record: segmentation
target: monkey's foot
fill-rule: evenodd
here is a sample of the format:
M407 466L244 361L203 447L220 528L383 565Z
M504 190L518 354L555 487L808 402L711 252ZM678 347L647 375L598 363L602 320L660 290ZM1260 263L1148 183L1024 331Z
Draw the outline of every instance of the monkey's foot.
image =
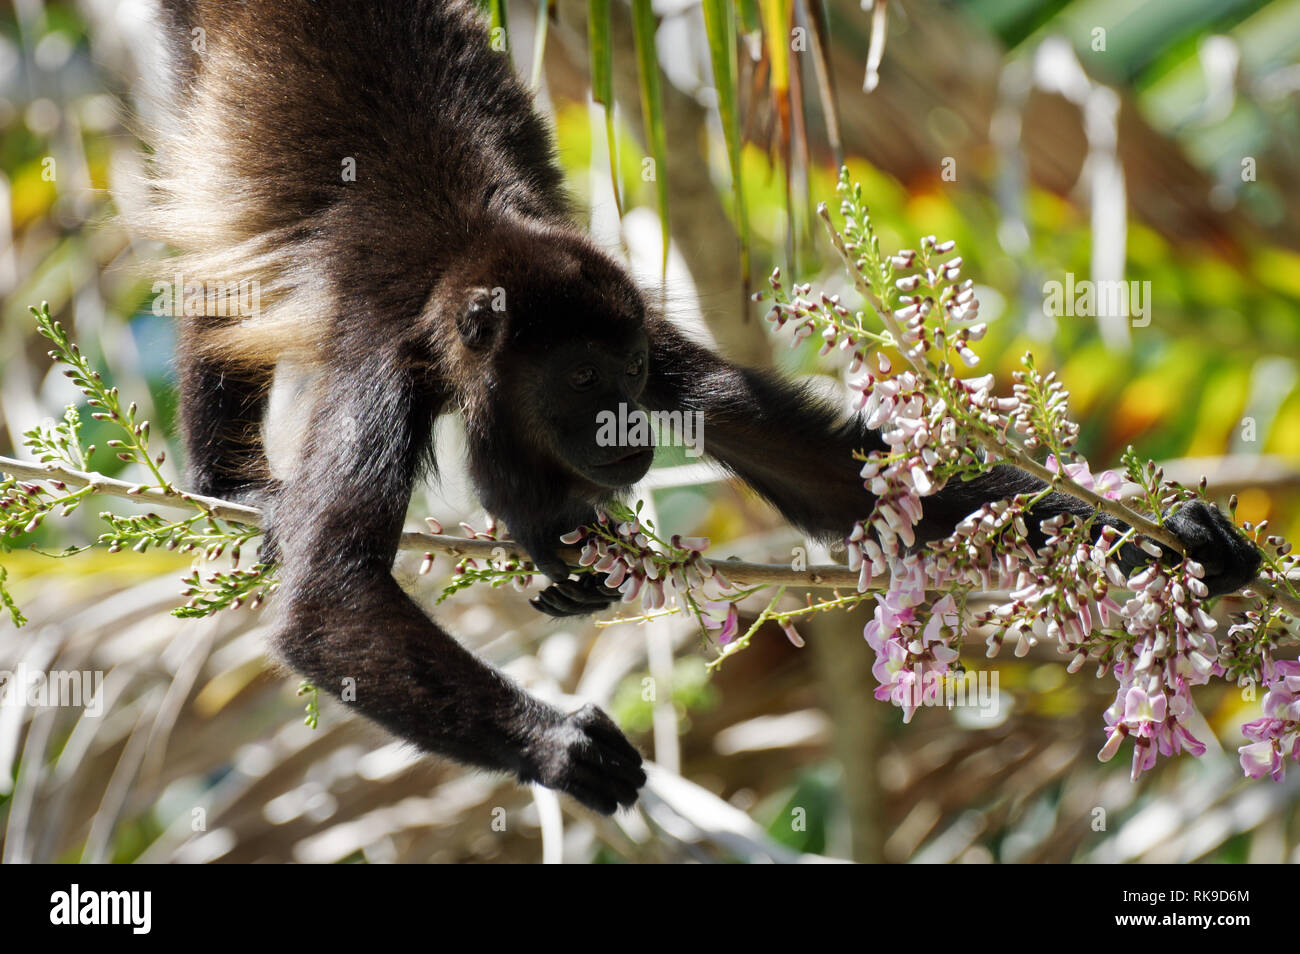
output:
M557 618L586 615L598 612L622 598L619 591L603 585L600 577L592 574L584 574L577 579L554 583L529 602L540 611Z
M1256 574L1262 559L1257 549L1216 506L1194 499L1166 512L1165 524L1182 542L1189 556L1205 568L1204 581L1211 597L1232 592L1249 583ZM1151 557L1131 542L1120 549L1119 562L1126 573L1132 573L1137 566L1150 562ZM1179 558L1176 553L1160 543L1163 563L1175 563Z
M588 704L548 728L537 742L530 746L526 753L529 765L520 775L524 781L535 781L571 796L588 807L603 814L611 814L620 807L629 807L636 802L638 791L646 781L641 757L612 720L597 706Z

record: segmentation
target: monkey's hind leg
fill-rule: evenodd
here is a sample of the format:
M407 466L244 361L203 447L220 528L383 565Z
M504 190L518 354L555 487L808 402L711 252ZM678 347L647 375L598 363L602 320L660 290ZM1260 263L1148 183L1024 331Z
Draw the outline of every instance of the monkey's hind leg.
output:
M183 329L179 358L180 412L188 459L187 488L205 496L255 503L273 485L260 435L273 368L247 368L203 354L196 346L200 332L192 323Z

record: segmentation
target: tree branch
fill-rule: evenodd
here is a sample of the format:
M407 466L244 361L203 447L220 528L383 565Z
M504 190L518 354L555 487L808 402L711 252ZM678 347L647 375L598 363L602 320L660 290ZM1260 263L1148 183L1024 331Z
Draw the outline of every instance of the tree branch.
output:
M89 487L97 494L185 510L199 510L221 520L259 527L263 526L263 515L259 509L210 497L130 483L91 472L83 472L53 464L43 464L0 456L0 474L9 474L20 479L40 481L58 480L73 488ZM797 570L786 564L762 564L730 559L709 561L733 582L745 585L779 585L823 589L847 588L856 590L859 573L838 565L816 565ZM501 553L526 561L529 555L512 541L471 539L419 531L406 531L401 535L401 549L444 553L455 556L489 558ZM1250 588L1274 601L1293 615L1300 616L1300 602L1260 577L1249 584ZM562 548L558 554L571 565L577 565L577 548Z
M93 472L84 472L58 465L19 460L0 456L0 473L12 475L20 479L42 481L57 480L75 488L90 487L95 493L186 510L199 510L219 519L262 527L262 512L256 508L215 498L122 481Z
M91 472L83 472L62 466L25 461L0 456L0 473L9 474L21 479L41 481L58 480L74 488L90 487L97 494L185 510L199 510L219 519L259 527L263 526L263 515L259 509L214 498L134 484ZM794 570L789 565L752 563L738 560L710 560L711 564L734 582L746 585L787 585L817 588L856 588L860 574L838 565L810 566L803 570ZM503 550L508 555L526 560L529 555L512 541L472 539L418 531L408 531L401 534L401 549L444 553L456 556L489 558ZM572 565L577 565L578 548L561 548L559 555Z

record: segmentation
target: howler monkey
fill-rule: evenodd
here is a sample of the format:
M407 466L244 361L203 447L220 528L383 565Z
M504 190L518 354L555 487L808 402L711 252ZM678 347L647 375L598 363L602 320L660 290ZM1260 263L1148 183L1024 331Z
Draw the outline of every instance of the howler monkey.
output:
M434 464L431 430L438 415L459 410L464 417L471 475L485 508L501 519L552 583L535 602L552 615L585 613L610 603L611 595L590 575L574 581L557 553L560 535L593 519L593 505L638 481L650 466L650 448L598 446L597 413L620 406L703 413L704 448L806 533L839 538L873 506L852 452L884 446L875 434L772 373L739 368L686 337L649 308L632 279L573 224L548 131L505 54L495 52L472 0L160 0L174 81L175 109L157 134L148 230L177 248L181 273L200 281L258 280L261 308L254 314L183 318L179 351L182 414L194 490L261 502L280 575L277 648L287 662L326 692L355 679L355 709L425 750L562 790L601 813L632 804L645 778L639 755L604 712L590 705L568 715L535 699L456 643L401 590L390 573L413 486ZM310 417L300 455L286 480L271 479L257 436L272 372L282 361L315 368L316 398L300 411ZM1216 510L1192 508L1174 523L1226 589L1249 577L1256 559ZM1042 485L1022 472L1005 469L928 497L921 538L938 537L983 501ZM1088 509L1056 494L1042 501L1042 515Z

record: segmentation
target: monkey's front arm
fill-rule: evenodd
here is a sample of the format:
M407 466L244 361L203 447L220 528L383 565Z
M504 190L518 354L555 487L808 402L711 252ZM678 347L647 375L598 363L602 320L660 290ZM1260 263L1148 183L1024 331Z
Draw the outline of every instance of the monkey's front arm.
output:
M432 622L395 582L391 570L409 500L438 408L393 358L378 353L358 364L331 367L323 392L331 396L316 412L298 469L272 504L269 515L280 558L282 613L275 643L286 661L318 686L419 747L473 765L506 772L566 792L597 811L608 813L633 803L645 779L640 756L606 714L593 705L567 715L527 694L508 678L478 659Z

